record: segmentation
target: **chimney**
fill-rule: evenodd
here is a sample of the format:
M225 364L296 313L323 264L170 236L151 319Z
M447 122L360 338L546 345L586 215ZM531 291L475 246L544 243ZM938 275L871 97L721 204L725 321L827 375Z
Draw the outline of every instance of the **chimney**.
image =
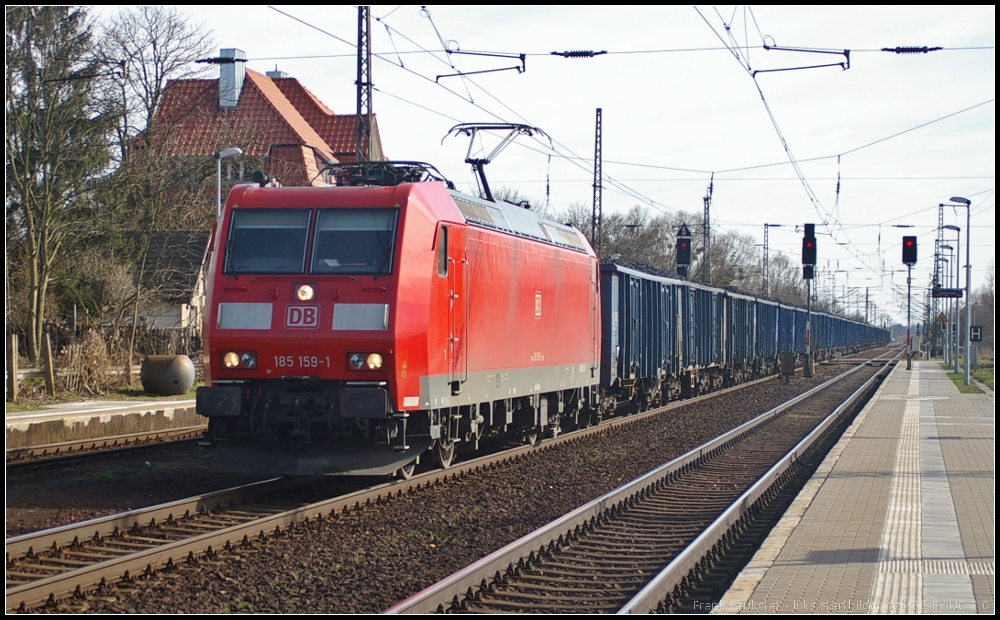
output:
M233 48L220 50L220 57L225 60L220 64L219 99L219 104L221 109L233 109L237 106L242 89L245 76L245 69L246 55L244 51ZM233 59L227 62L226 59Z
M289 74L283 71L278 70L276 66L274 71L266 71L266 77L273 79L289 78Z

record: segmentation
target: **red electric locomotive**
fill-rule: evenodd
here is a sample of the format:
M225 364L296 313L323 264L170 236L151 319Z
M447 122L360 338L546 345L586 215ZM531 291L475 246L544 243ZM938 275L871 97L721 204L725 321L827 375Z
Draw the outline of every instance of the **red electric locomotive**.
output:
M421 180L420 166L383 163L375 167L380 186L288 187L241 185L232 190L217 225L210 257L204 330L206 386L197 391L197 412L209 418L209 434L220 460L230 469L275 474L386 474L398 470L409 473L420 455L429 449L441 466L449 465L458 444L476 445L484 435L505 433L529 440L567 425L587 425L596 415L600 326L597 259L582 233L513 204L483 200L456 192L440 179Z

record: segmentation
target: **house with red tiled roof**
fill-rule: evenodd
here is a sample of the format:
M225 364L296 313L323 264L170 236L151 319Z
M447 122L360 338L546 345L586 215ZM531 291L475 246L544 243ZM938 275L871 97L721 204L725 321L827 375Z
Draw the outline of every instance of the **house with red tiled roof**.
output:
M241 49L222 49L219 59L213 59L220 68L220 78L175 80L168 83L154 118L158 139L167 141L162 151L170 157L211 158L220 150L234 146L243 149L243 156L225 160L224 182L228 185L248 179L254 170L260 169L287 186L323 185L331 181L323 171L327 163L351 163L355 158L355 114L336 114L296 79L278 71L263 74L245 68L246 56ZM381 142L375 120L371 159L382 159Z
M327 164L355 162L355 114L336 114L296 79L278 70L264 74L245 68L246 54L240 49L222 49L219 58L211 60L220 67L219 79L187 79L168 82L144 138L155 144L155 152L164 159L163 166L191 170L180 161L211 162L215 154L224 149L238 146L244 154L223 160L222 182L225 188L250 180L253 171L262 170L285 186L326 185L334 181L325 170ZM163 295L162 306L143 314L142 322L159 327L201 329L200 311L204 304L203 261L207 254L208 230L154 234L149 243L156 246L155 257L164 257L164 263L175 272L167 294ZM371 160L383 159L377 123L373 118ZM214 195L215 175L205 186L205 207ZM181 178L178 183L191 183L191 179ZM187 262L178 262L177 257L184 257Z

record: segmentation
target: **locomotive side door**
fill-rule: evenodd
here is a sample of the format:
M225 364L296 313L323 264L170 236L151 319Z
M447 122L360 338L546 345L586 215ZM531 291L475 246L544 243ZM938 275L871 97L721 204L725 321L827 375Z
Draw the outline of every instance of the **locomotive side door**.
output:
M452 226L447 229L449 237L447 250L448 272L448 380L452 395L458 395L461 391L461 385L468 379L467 339L468 333L469 291L469 263L465 240L465 230L458 226Z
M591 339L590 374L591 379L598 379L600 355L600 322L598 319L601 311L599 306L600 302L599 285L598 286L600 268L599 261L592 261L593 263L590 268L590 323Z

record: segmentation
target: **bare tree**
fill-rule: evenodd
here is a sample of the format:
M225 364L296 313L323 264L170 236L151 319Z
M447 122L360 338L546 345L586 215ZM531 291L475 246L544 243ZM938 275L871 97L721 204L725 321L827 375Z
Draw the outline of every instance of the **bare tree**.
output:
M553 218L564 223L574 226L580 230L591 244L596 248L595 240L591 238L591 208L583 203L579 202L573 202L566 209L557 213Z
M627 212L611 213L603 216L600 245L604 259L616 254L620 263L666 271L675 271L675 259L673 252L678 224L673 217L663 214L651 217L643 206L635 205ZM594 247L598 246L595 239L591 239L591 207L582 203L573 203L564 211L556 215L555 219L571 224L583 232Z
M115 111L103 94L107 73L95 53L91 29L85 9L61 7L7 7L6 12L6 218L9 259L22 265L25 278L21 292L27 297L25 330L29 359L36 360L42 338L49 288L66 255L65 248L70 240L93 228L95 181L106 173L109 160L109 140L116 122Z
M800 305L805 305L806 301L805 286L801 276L801 266L785 254L776 253L769 256L769 284L771 297L782 302Z
M616 253L621 255L621 261L631 264L648 266L660 270L673 270L676 265L671 251L675 238L674 221L666 215L650 217L646 209L636 204L626 213L615 213L603 218L603 247L606 257Z
M711 285L729 288L736 288L747 292L756 293L760 291L761 285L760 262L760 253L757 248L756 241L752 236L739 234L734 232L724 232L712 234L712 254ZM692 270L693 274L701 271Z
M116 328L123 325L127 313L132 304L134 269L131 264L106 251L105 247L89 244L79 250L75 267L60 282L63 289L61 297L65 303L78 306L81 316L81 321L93 325L106 324Z
M119 128L119 136L122 159L126 157L131 141L141 132L152 133L156 111L169 80L186 79L206 76L210 71L209 66L194 64L196 60L207 57L214 51L215 43L210 31L206 32L203 25L193 23L175 8L160 6L140 6L130 9L124 9L105 24L102 51L108 63L120 65L122 71L118 81L125 107Z

